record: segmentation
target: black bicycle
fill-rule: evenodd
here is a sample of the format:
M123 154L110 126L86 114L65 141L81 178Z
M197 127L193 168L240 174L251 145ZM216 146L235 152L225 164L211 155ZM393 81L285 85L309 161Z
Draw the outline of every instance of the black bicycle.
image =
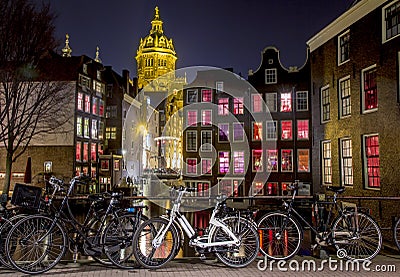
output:
M289 188L292 192L291 200L283 203L285 210L281 211L272 212L265 215L258 221L258 229L260 233L260 241L261 246L260 251L269 258L279 260L287 260L297 254L300 248L303 237L303 229L299 220L307 226L315 234L317 243L321 245L333 245L337 250L337 254L339 258L345 258L353 260L369 260L374 258L380 251L382 244L382 235L379 226L372 217L356 208L342 208L337 201L337 196L345 191L345 187L327 187L328 190L333 192L333 200L321 203L317 201L314 205L330 205L337 210L337 215L332 221L332 214L334 209L329 209L326 216L327 220L323 224L322 228L316 228L310 223L295 209L293 205L298 188L298 182L294 182Z

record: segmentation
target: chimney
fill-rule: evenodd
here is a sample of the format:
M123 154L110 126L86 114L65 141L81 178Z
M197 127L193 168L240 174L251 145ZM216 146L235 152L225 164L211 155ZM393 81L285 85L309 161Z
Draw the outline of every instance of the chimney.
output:
M129 76L129 70L125 69L123 69L122 73L123 81L125 85L125 89L127 94L130 95L130 88L129 79L130 81Z

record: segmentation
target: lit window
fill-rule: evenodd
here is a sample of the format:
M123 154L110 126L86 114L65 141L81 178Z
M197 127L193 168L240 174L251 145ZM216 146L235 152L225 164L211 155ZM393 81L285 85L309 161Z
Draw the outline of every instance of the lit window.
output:
M321 89L321 121L322 123L326 122L330 120L330 95L329 86L326 86Z
M218 99L218 115L228 115L229 113L229 98L222 98Z
M252 152L252 171L255 172L261 172L263 169L262 153L263 153L262 149L253 149Z
M252 128L253 134L253 140L262 140L262 129L263 125L262 122L253 122Z
M116 139L116 127L106 127L106 139Z
M197 159L195 158L189 158L186 160L187 166L187 174L197 174Z
M261 112L263 111L262 106L262 96L259 94L252 94L252 111L255 112Z
M98 99L94 97L93 96L92 103L92 114L97 115L98 113L98 107L97 102L98 104Z
M197 196L200 197L208 197L210 193L209 188L209 183L205 183L199 182L197 184ZM198 224L197 226L199 226ZM197 213L196 214L197 216ZM207 219L208 221L208 218Z
M187 131L186 134L186 151L197 151L197 131Z
M281 171L284 172L292 172L293 170L293 150L289 149L282 149L281 152Z
M363 109L364 111L368 111L377 109L378 105L377 85L376 74L376 66L374 65L373 67L366 69L362 71L362 77L363 105Z
M201 151L203 151L208 152L212 150L212 131L201 131Z
M90 137L89 130L89 118L84 118L84 130L83 128L84 137L88 138Z
M286 120L288 121L281 121L281 139L284 140L292 140L292 121L290 120Z
M242 123L233 123L233 141L244 141L244 124Z
M296 92L296 110L299 111L307 111L308 109L308 92L306 91L300 91Z
M400 2L398 1L394 1L388 5L383 8L383 28L384 32L383 37L383 42L384 42L393 38L399 35L400 33Z
M322 150L321 148L322 154L322 180L324 185L328 185L332 184L332 173L331 146L331 142L329 141L323 141L322 144Z
M201 159L202 172L200 172L204 175L205 174L211 174L212 172L212 159Z
M84 102L85 106L85 112L90 113L90 97L89 95L85 95L85 104Z
M278 151L275 149L268 149L267 152L267 171L272 172L277 172L278 170Z
M96 143L92 143L91 146L91 151L90 158L91 156L91 161L94 161L94 163L97 159L97 147Z
M76 132L77 136L82 136L82 117L78 116L77 119L76 128Z
M197 111L195 110L190 110L188 111L187 112L187 126L193 126L197 124Z
M216 84L216 89L217 93L224 92L224 83L221 81L217 81Z
M239 97L241 98L234 98L233 101L233 113L236 114L244 114L244 110L243 97Z
M210 89L203 89L201 90L202 96L202 102L211 102L212 100L212 90Z
M202 124L203 126L207 126L212 124L212 110L203 110L201 111L202 115Z
M267 195L276 196L278 195L278 183L274 182L268 182L267 185Z
M219 173L229 173L229 151L220 151L218 155L219 155Z
M276 84L277 82L277 69L266 69L265 72L265 84Z
M243 195L243 194L240 188L242 188L241 185L243 181L241 180L233 180L233 197L238 197L242 195Z
M297 139L300 140L308 140L309 138L309 121L307 120L297 120Z
M353 176L352 155L352 143L350 139L343 139L340 141L341 153L341 177L342 185L348 186L352 186L353 184Z
M269 140L276 140L277 138L277 122L275 121L267 121L266 124L266 139Z
M349 60L350 48L350 32L348 31L340 36L339 35L338 42L338 63L339 65Z
M104 102L103 100L99 100L99 116L104 116Z
M82 93L78 93L77 100L77 110L79 110L83 111L83 95Z
M115 160L114 163L114 171L119 171L120 169L120 160Z
M227 196L231 196L233 193L232 180L230 179L220 179L218 183L218 192L219 194L223 194Z
M286 93L281 93L281 104L280 111L283 112L291 112L292 110L292 97L290 92Z
M258 195L262 195L260 196L264 195L264 189L263 191L264 185L264 183L262 182L253 182L252 185L252 194L253 196Z
M309 149L298 149L297 151L298 159L298 163L297 161L298 167L298 172L310 172L309 163Z
M197 95L198 91L196 90L187 90L187 103L194 103L198 102L197 97Z
M365 147L364 156L364 164L365 180L365 184L367 188L380 188L380 158L379 143L379 139L378 135L371 135L367 136L364 136L364 143Z
M244 163L245 165L244 156L244 152L242 151L234 151L233 161L234 173L241 174L239 173L244 173Z
M266 95L265 93L266 100L266 104L270 112L277 112L277 93L267 93Z
M89 161L89 146L88 142L84 142L83 145L83 162L85 162Z
M288 188L291 184L292 183L286 182L282 182L281 185L281 189L282 195L288 195L289 193Z
M98 138L99 140L103 140L104 134L104 122L100 121L99 124L98 134Z
M92 137L93 139L97 139L98 137L97 121L98 120L92 120L92 122L91 127L92 127L91 131Z
M99 155L103 155L103 145L102 144L98 144L97 150Z
M228 123L224 123L222 124L218 124L219 132L219 142L225 142L229 141L229 125Z
M351 97L350 82L350 78L346 78L339 81L340 99L340 117L350 116L351 112Z
M80 141L76 142L76 161L81 161L82 149L82 142L78 142Z

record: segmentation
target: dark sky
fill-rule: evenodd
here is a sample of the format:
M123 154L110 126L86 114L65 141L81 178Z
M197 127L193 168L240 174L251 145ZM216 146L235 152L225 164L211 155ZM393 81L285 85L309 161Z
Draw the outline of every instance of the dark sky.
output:
M178 57L177 68L201 65L225 68L232 67L236 73L241 73L246 78L249 69L257 70L261 61L261 51L268 46L276 46L280 51L281 60L284 66L300 66L304 64L306 56L306 41L345 11L354 0L190 0L50 0L57 16L56 23L56 35L60 40L65 41L65 32L70 34L70 45L73 50L73 55L85 55L94 58L97 44L100 48L100 57L105 65L111 65L116 72L121 73L122 69L128 69L132 76L136 76L136 64L134 59L140 38L145 37L150 31L155 6L159 6L160 16L164 23L164 33L173 40Z

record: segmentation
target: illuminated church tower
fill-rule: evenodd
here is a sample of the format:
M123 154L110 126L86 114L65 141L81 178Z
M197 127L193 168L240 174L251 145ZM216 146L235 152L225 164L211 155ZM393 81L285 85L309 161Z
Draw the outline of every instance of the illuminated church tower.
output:
M141 89L155 79L167 73L175 70L175 65L177 58L172 41L172 39L168 39L165 35L162 26L163 23L160 18L158 6L157 8L156 6L154 19L151 21L152 27L149 35L141 39L140 42L136 57L137 66L138 88Z

